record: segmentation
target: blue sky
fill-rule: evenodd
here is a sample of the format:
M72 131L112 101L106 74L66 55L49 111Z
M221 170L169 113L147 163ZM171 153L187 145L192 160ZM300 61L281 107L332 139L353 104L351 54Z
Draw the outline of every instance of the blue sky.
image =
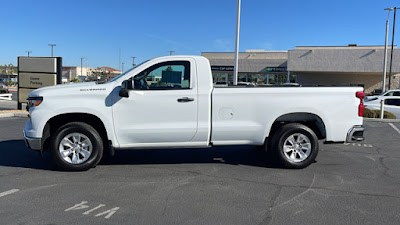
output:
M198 55L202 52L217 52L234 51L236 14L236 0L203 0L199 1L181 0L129 0L98 1L80 0L60 0L42 1L22 0L18 1L2 0L0 6L0 64L10 63L17 64L17 57L26 55L25 51L30 50L33 56L50 56L49 43L55 43L54 55L63 57L63 66L80 66L80 57L87 57L89 66L93 67L104 66L119 68L119 49L121 49L121 62L125 62L125 71L132 62L131 56L137 56L136 63L159 56L168 55L168 50L174 50L177 55L187 54ZM240 44L240 52L249 49L282 50L292 49L296 46L319 46L346 45L350 43L361 45L383 45L387 13L383 8L400 6L400 1L388 0L338 0L334 1L312 0L242 0ZM396 45L400 37L400 11L397 16Z

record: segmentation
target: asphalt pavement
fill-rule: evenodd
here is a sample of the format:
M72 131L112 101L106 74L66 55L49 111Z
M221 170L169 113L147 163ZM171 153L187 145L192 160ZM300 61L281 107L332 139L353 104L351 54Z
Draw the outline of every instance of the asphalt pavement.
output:
M200 224L364 224L400 224L400 123L367 122L366 141L359 144L345 144L321 145L317 162L302 170L281 169L267 159L263 152L251 146L216 147L207 149L131 150L117 151L116 155L108 164L101 164L87 172L62 172L57 170L48 153L41 156L25 147L22 132L26 118L1 118L0 123L0 224Z

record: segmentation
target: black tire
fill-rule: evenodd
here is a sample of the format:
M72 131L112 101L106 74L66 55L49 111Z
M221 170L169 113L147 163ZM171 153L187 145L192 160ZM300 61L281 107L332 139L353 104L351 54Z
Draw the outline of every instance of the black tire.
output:
M275 154L285 167L295 169L301 169L306 167L315 162L315 158L317 157L319 148L318 143L318 139L315 133L308 127L302 124L296 123L290 123L292 124L287 124L278 129L273 138L272 146ZM296 140L292 148L287 148L286 154L284 150L285 142L288 147L294 140ZM298 140L302 140L299 143Z
M79 122L71 122L62 126L56 131L51 140L50 147L51 154L53 159L58 167L63 170L72 171L84 171L96 166L102 158L104 148L102 139L98 132L91 126L85 123ZM81 143L80 141L89 139L91 146L90 150L91 154L85 158L84 154L78 153L66 153L70 156L62 156L60 151L61 147L61 141L66 137L73 134L81 134L82 138L79 138L79 143ZM78 159L78 161L74 163L71 161L73 160L71 154L76 156L75 160ZM71 162L67 162L68 159L66 157L70 158ZM80 157L81 157L82 162L78 162ZM75 141L72 137L70 140ZM70 149L65 150L69 151Z

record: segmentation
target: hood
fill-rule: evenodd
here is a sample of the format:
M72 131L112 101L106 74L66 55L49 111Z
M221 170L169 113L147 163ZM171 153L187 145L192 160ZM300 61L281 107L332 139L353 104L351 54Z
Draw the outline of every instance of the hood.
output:
M94 82L84 82L80 83L74 83L58 85L50 86L37 89L33 91L29 94L29 97L37 96L52 95L58 95L66 93L73 92L89 90L105 90L111 85L110 83L102 84L97 84Z

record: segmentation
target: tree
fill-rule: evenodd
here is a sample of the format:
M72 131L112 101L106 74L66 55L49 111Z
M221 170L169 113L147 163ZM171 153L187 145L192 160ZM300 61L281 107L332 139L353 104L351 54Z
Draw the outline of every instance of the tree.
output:
M8 65L6 64L4 65L3 70L4 72L7 76L7 84L8 86L11 85L15 82L10 83L9 80L10 82L10 75L13 75L11 74L16 73L16 69L13 65L12 63L8 64ZM8 88L10 87L6 87Z
M110 76L111 72L108 70L104 68L98 67L98 68L91 70L91 74L88 78L89 81L98 81L98 80L102 81L106 81L110 80Z

